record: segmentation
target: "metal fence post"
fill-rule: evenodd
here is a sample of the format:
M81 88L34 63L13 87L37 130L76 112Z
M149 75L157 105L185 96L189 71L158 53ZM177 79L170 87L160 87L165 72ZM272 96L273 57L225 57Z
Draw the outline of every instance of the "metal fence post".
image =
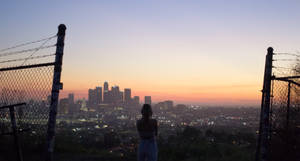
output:
M60 24L58 27L57 40L56 49L56 53L54 71L52 88L51 99L50 109L49 116L48 124L47 137L47 149L46 160L49 161L53 161L54 144L55 138L55 128L56 120L57 108L59 96L59 90L62 89L62 84L60 81L61 77L62 65L64 46L64 43L66 26L64 24Z
M267 161L268 159L269 145L269 128L270 130L269 123L270 102L271 90L272 70L273 52L273 48L269 47L267 51L265 66L264 77L263 87L262 94L262 100L261 109L259 134L258 139L258 144L256 154L256 160L259 161L257 160Z
M18 161L23 161L23 159L21 147L18 135L18 131L16 123L15 112L14 106L11 106L10 108L9 106L10 116L12 127L14 139L15 148L17 153Z

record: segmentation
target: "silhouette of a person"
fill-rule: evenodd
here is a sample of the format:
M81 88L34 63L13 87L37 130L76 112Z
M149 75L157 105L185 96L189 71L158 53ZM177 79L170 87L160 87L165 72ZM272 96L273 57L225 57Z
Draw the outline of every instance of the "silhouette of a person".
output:
M158 129L157 126L157 120L151 118L152 116L152 110L150 105L148 104L144 104L141 111L142 117L142 118L137 121L137 128L140 138L140 143L138 149L138 161L157 161L157 152L158 154L156 139Z

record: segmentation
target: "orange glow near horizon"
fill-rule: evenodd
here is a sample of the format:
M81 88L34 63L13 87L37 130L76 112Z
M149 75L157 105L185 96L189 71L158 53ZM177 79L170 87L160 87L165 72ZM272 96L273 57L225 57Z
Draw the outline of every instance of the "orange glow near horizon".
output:
M261 77L256 77L235 69L227 73L220 73L217 75L213 74L219 69L212 68L211 72L198 70L203 75L198 75L192 74L198 71L193 68L189 71L171 70L168 73L168 67L160 66L160 69L149 70L145 73L140 74L133 71L126 71L122 72L123 69L119 67L119 71L107 72L104 70L97 70L90 68L92 70L85 72L80 69L65 69L68 71L63 71L62 81L64 84L64 89L61 93L60 98L67 97L68 93L75 93L75 99L79 99L83 98L88 99L88 89L98 86L104 87L103 86L104 81L108 81L110 87L115 85L119 85L121 92L126 88L131 88L132 96L140 96L141 104L143 101L145 96L151 96L153 102L157 102L167 100L173 100L177 104L181 103L190 104L225 105L258 105L260 102L261 93L259 91L261 88ZM109 79L100 79L102 81L97 81L101 77ZM80 75L73 72L77 71ZM146 70L144 66L142 70Z
M202 86L184 85L186 84L178 85L165 85L152 83L152 85L148 84L138 84L134 85L130 83L123 83L127 85L125 86L121 83L117 83L115 84L109 84L110 88L113 85L119 85L121 92L126 88L131 88L132 92L132 96L140 96L141 104L144 100L144 96L151 96L153 102L157 102L167 100L173 100L177 104L181 103L190 104L201 104L224 105L258 105L260 101L260 85L241 84L239 85L227 85L211 86L213 85ZM88 88L94 88L97 86L102 86L103 88L103 83L99 84L90 85L84 84L78 84L77 86L74 81L74 84L70 83L66 87L61 93L61 98L67 97L68 93L75 93L75 98L79 99L83 98L88 99Z

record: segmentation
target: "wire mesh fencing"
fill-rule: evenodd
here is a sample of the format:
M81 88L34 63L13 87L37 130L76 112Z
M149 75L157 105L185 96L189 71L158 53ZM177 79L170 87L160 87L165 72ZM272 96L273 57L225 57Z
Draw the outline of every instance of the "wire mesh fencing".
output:
M285 160L290 161L300 158L299 154L300 148L300 84L299 59L298 59L300 55L296 54L286 53L275 53L274 56L273 71L272 75L273 75L271 87L271 95L270 118L270 160Z
M0 159L10 160L14 160L15 151L12 137L11 137L14 130L12 124L10 110L10 108L4 108L13 105L17 131L21 139L21 146L24 152L23 155L29 157L35 155L41 155L47 146L45 146L47 131L47 126L49 115L51 100L51 96L55 62L55 41L56 35L50 37L18 45L0 50L0 145L1 143L0 151L2 154ZM15 104L19 104L24 103L22 106L14 106ZM23 160L19 158L18 160Z
M27 103L23 106L17 107L16 112L18 127L21 129L29 128L32 129L31 133L36 133L37 135L41 135L46 132L45 127L48 120L50 102L49 97L51 95L51 91L53 75L53 66L45 66L41 67L25 69L6 71L2 71L1 74L0 84L1 88L1 94L0 98L1 104L0 106L2 106L20 103ZM2 124L7 124L4 126L9 128L1 128L1 133L6 133L12 131L10 127L9 114L9 109L2 109L0 114L1 116Z

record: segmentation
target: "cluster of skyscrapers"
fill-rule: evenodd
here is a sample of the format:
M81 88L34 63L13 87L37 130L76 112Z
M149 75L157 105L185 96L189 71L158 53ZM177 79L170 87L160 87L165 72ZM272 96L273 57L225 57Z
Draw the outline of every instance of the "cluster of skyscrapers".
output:
M59 113L62 114L75 113L79 111L85 111L96 110L100 108L98 107L105 107L110 106L117 107L139 107L140 103L140 97L138 96L134 96L132 97L130 88L126 88L122 92L119 87L120 86L111 86L110 90L108 82L104 82L103 88L100 86L98 86L93 89L89 89L88 92L88 100L82 99L75 101L74 97L74 93L69 93L67 98L61 98L59 104ZM151 96L145 96L144 101L144 103L149 104L151 105L152 101L151 100ZM50 95L48 98L50 103Z
M131 96L131 89L129 88L125 88L124 91L121 91L119 87L120 86L112 86L110 90L108 82L104 82L103 88L100 86L98 86L93 89L89 89L88 92L88 100L87 105L90 107L95 107L101 104L121 104L134 105L138 105L140 102L140 97L138 96ZM145 96L145 103L149 104L153 103L151 101L151 96Z

